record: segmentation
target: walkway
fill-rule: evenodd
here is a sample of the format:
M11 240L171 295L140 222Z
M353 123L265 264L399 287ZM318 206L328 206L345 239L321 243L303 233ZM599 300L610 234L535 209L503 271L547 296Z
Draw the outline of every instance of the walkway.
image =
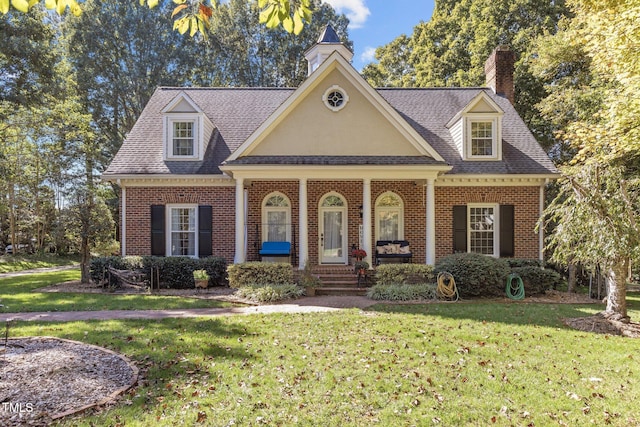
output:
M224 316L254 314L287 313L304 313L337 311L342 309L357 308L363 309L376 303L374 301L362 296L319 296L300 298L291 303L242 307L218 308L183 309L149 310L112 310L90 311L50 312L0 313L0 322L5 322L9 320L34 321L77 321L96 320L186 318ZM65 266L36 269L0 274L0 278L7 277L13 277L41 272L61 271L78 268L78 265Z
M305 313L338 311L343 309L356 308L362 309L376 303L366 297L356 296L320 296L318 297L306 297L295 300L295 303L242 307L186 309L149 310L113 310L91 311L56 312L8 313L0 313L0 322L5 322L10 320L33 321L75 321L98 320L127 319L152 319L208 317L255 314L288 313Z

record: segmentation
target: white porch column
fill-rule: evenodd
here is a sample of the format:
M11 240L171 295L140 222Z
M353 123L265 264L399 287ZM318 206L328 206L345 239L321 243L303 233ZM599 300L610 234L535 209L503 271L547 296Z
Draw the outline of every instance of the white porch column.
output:
M305 264L308 260L308 210L307 187L307 178L303 178L299 180L299 268L300 270L304 269Z
M435 194L434 179L431 178L427 180L426 193L426 264L433 265L435 264L435 251L436 253L435 236Z
M246 258L245 237L245 230L246 226L245 221L245 207L244 184L244 178L236 178L235 224L235 254L234 263L240 263L245 262Z
M362 249L366 251L367 255L365 261L372 267L372 243L371 226L372 222L371 201L371 181L368 177L363 180L363 215L362 219L363 229L363 236L362 241L363 245Z

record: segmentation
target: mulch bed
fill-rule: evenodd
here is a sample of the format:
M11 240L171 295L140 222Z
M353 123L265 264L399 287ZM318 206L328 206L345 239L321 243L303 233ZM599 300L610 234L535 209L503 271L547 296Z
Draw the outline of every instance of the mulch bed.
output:
M0 360L0 426L41 426L48 425L53 421L98 406L109 404L138 381L138 369L125 357L105 348L74 341L50 337L27 337L2 340Z

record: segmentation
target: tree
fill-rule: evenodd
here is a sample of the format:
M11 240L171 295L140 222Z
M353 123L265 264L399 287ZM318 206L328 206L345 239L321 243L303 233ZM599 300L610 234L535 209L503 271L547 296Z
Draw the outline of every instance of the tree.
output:
M604 316L618 320L629 321L626 306L626 279L630 260L639 257L640 230L638 226L640 207L640 181L638 177L640 162L640 103L631 95L640 91L640 67L637 62L640 45L640 30L636 27L640 15L640 3L609 0L595 3L590 0L572 0L571 5L576 15L567 30L571 32L571 38L561 33L556 40L561 44L571 40L582 47L590 63L589 70L593 78L588 85L599 94L596 114L576 114L576 120L568 123L558 134L574 148L576 154L569 164L562 168L561 192L545 212L547 221L557 224L553 233L549 238L550 247L553 251L553 259L561 261L572 259L591 267L600 266L604 272L609 292Z
M431 21L418 23L410 37L401 36L390 44L376 50L377 63L366 66L363 71L364 76L374 85L416 87L472 87L484 85L484 64L493 49L499 45L509 45L518 57L515 65L516 109L546 149L554 143L548 124L539 120L537 112L532 106L546 96L542 84L535 79L527 66L531 55L531 44L537 35L555 33L559 20L569 14L564 1L532 0L446 0L437 2Z
M0 150L2 154L0 158L0 218L6 218L8 239L18 250L20 244L34 241L36 249L42 247L47 230L46 219L48 212L47 190L44 185L49 164L43 157L40 146L44 132L42 124L51 95L57 87L57 81L54 77L57 58L55 50L55 29L46 21L44 11L34 7L28 14L11 14L0 16L0 31L7 39L0 47Z
M260 23L265 24L267 28L275 28L281 25L289 33L299 34L307 23L311 22L312 15L311 4L312 0L258 0L258 5L260 9ZM206 37L213 10L218 7L218 0L173 0L176 5L171 15L175 19L173 29L182 34L189 32L191 38L198 33ZM0 0L0 13L7 14L11 10L27 13L36 5L43 3L46 8L55 9L58 14L62 15L68 8L74 16L80 16L83 12L83 8L77 0L46 0L42 1L36 0ZM141 6L146 4L150 8L154 8L160 4L160 0L138 0ZM134 4L137 0L129 0Z
M96 167L101 171L117 151L150 97L157 86L177 86L185 83L189 71L189 62L197 53L198 44L190 43L169 27L168 8L161 6L160 14L141 7L134 2L88 0L83 6L86 13L78 17L69 17L63 24L67 53L71 67L69 72L75 74L78 94L87 111L91 113L99 144L102 148L96 159Z
M190 55L185 66L190 72L186 83L198 86L273 87L296 87L307 77L307 65L304 59L304 51L313 45L324 27L330 23L345 42L349 46L347 30L348 20L344 15L337 15L331 6L321 3L317 0L313 1L315 19L297 36L285 32L268 30L258 23L259 9L243 0L232 0L220 6L213 13L209 38L198 45L198 51Z

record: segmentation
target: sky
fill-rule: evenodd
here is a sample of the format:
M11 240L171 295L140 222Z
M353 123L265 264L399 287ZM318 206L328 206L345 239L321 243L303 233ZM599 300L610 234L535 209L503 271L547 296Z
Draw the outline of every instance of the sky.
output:
M387 44L402 34L411 35L414 27L422 21L429 21L432 15L435 0L323 0L330 5L339 13L344 13L350 19L349 30L349 37L354 43L354 52L353 65L359 71L367 64L375 60L374 56L375 48Z

